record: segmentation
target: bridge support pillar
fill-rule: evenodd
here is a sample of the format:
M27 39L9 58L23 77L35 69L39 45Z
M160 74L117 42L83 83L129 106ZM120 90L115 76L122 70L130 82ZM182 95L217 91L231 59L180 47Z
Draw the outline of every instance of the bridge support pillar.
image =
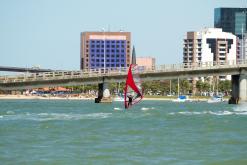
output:
M232 75L232 81L231 79L232 89L231 98L229 100L229 104L238 104L239 100L239 83L240 75Z
M109 84L107 82L103 82L103 83L98 84L98 96L99 97L95 98L95 103L111 103L112 101L110 94L109 88Z
M240 80L239 85L239 98L241 102L246 102L247 100L247 76L246 74L242 74L241 73L240 78L239 82Z

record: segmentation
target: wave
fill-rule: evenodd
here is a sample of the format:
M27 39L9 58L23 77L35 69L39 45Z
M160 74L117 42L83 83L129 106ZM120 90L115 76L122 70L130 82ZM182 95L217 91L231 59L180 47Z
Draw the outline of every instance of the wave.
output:
M154 110L156 108L152 107L148 108L150 107L142 107L141 110L143 111Z
M247 104L245 103L241 104L237 105L239 106L234 107L233 111L238 112L247 112Z
M223 116L230 115L247 115L247 111L238 111L240 112L232 111L216 111L218 112L214 111L200 111L202 112L196 111L192 112L186 111L183 111L179 112L171 112L167 114L172 115L213 115L220 116L225 115Z
M114 110L118 111L122 111L123 109L118 107L114 107Z
M23 114L16 114L12 115L6 114L8 115L2 115L4 116L0 117L0 120L27 120L40 121L44 121L61 120L75 120L92 119L102 119L111 117L112 113L96 113L84 114L60 113L41 113L37 114L31 113L27 113Z

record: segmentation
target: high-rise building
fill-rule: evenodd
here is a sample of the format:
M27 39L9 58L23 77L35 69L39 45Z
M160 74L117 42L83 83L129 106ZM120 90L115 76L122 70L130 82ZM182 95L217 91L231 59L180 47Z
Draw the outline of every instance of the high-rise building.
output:
M198 63L203 62L201 63L212 62L216 62L220 64L223 63L236 61L237 57L237 37L231 33L221 31L223 30L219 28L206 28L198 32L187 32L186 38L184 39L183 58L183 63L188 64Z
M89 69L110 68L123 67L127 67L130 65L131 61L131 33L129 32L84 32L82 33L81 34L81 46L80 44L81 50L80 55L81 59L80 64L80 69L85 69L85 70Z
M184 47L183 51L184 55L183 60L184 63L188 63L209 62L219 62L223 63L228 61L231 60L236 60L236 57L237 37L231 33L223 32L222 33L222 29L216 28L206 28L198 32L187 32L186 38L184 40Z
M241 39L243 38L243 34L247 31L247 8L215 8L214 11L214 27L217 28L222 28L224 32L230 32L234 34L240 38Z
M239 55L238 58L240 60L245 60L247 59L247 55L244 50L245 50L244 34L247 32L247 8L215 8L214 11L214 27L217 28L222 28L224 32L230 32L234 34L239 38L238 43L239 41L238 48L237 47Z

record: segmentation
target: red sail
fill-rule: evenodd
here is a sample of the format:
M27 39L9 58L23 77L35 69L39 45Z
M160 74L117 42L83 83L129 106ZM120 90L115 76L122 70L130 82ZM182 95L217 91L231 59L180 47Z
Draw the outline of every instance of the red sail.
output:
M139 76L138 67L137 65L133 64L131 64L129 68L124 91L124 98L125 108L127 109L131 106L139 102L143 97L143 90L141 86L141 81Z

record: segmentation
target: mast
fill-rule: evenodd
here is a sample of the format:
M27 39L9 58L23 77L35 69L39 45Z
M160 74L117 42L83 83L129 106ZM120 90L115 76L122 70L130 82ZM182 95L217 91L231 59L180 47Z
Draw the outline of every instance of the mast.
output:
M170 97L171 95L171 79L170 81Z

